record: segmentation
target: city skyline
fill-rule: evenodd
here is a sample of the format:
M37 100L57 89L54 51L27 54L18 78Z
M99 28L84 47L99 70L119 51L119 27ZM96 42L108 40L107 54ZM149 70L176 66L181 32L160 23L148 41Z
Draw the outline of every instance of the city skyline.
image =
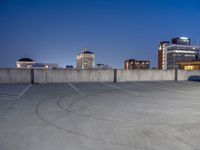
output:
M150 2L146 0L138 1L123 0L94 1L88 0L84 1L80 0L56 1L13 1L0 1L0 49L1 53L0 58L0 67L15 67L16 60L23 57L28 57L39 62L50 62L57 63L62 67L69 65L75 66L76 62L76 56L83 47L87 47L96 54L96 63L103 63L115 68L123 68L123 64L124 60L132 58L137 59L149 60L152 68L157 66L157 49L160 41L182 36L190 37L192 40L192 45L199 45L199 34L198 30L200 25L200 21L196 19L200 17L200 11L198 8L200 2L196 0L189 1L183 0L177 0L159 1L155 0Z

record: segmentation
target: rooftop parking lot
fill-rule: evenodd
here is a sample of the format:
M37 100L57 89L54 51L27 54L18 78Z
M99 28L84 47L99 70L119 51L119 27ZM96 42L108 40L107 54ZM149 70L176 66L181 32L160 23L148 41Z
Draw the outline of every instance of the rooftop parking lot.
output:
M74 83L52 84L37 84L33 85L25 84L0 84L0 150L162 150L200 150L200 82L182 82L137 82L115 83Z

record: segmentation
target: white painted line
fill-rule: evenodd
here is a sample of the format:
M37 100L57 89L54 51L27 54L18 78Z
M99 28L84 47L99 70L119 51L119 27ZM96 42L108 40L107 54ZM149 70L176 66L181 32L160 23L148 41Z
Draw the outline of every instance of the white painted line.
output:
M151 85L142 83L140 82L134 82L134 84L147 87L151 87Z
M0 96L0 99L4 99L11 100L15 100L15 98L8 97Z
M20 94L18 93L5 92L0 91L0 95L6 95L4 94L9 95L14 95L18 96Z
M118 87L107 83L101 82L102 84L116 89L122 89Z
M81 96L85 96L85 94L83 93L71 83L68 83L72 88L78 92Z
M127 89L121 88L117 86L113 85L107 83L101 82L102 84L107 86L110 87L120 90L124 91L125 92L130 93L135 95L139 95L139 93L137 92L132 91Z
M14 95L2 94L0 94L0 97L7 97L16 98L18 96Z
M20 99L26 92L31 86L31 84L29 84L22 92L17 98L18 99Z

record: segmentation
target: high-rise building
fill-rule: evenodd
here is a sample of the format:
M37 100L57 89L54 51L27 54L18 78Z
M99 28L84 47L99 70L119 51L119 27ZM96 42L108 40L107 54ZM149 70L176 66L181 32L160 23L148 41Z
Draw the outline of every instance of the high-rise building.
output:
M93 52L89 51L85 48L84 48L82 52L83 53L78 54L76 58L76 68L79 69L92 69L94 67L95 55Z
M127 59L129 60L125 60L124 65L124 69L149 69L150 67L150 61L139 60L131 59Z
M174 38L172 39L172 43L166 42L161 42L159 46L158 53L158 69L162 69L164 70L169 69L173 69L178 68L177 62L191 61L196 60L199 56L200 47L190 45L190 39L185 37L181 37L179 38Z

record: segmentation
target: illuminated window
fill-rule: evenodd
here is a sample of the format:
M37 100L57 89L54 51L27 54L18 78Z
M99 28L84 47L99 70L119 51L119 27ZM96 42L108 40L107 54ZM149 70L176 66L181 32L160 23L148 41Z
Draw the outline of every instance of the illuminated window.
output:
M184 70L195 70L195 66L191 66L187 65L189 66L184 66Z

